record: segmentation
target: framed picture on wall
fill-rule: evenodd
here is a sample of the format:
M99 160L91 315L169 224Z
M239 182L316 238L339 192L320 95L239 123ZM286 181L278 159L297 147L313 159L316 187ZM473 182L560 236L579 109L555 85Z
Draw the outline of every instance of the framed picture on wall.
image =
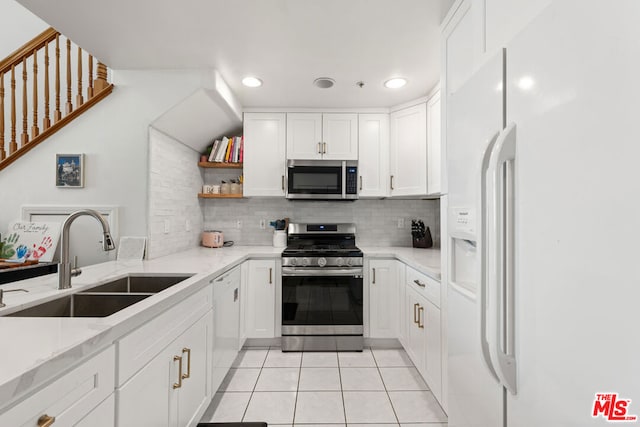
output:
M84 154L56 154L56 187L63 188L84 188Z

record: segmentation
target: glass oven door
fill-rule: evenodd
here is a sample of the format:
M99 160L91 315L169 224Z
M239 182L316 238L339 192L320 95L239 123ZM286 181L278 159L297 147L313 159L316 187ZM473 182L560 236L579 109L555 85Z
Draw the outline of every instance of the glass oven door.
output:
M355 326L354 330L361 330L363 323L363 283L362 274L346 275L288 275L283 272L282 285L282 320L283 330L291 329L287 326L301 326L311 330L318 326Z

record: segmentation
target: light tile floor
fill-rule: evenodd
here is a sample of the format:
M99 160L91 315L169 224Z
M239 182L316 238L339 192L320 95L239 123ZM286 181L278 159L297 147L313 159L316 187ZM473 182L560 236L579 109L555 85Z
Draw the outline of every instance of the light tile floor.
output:
M377 427L447 427L447 418L441 408L405 352L400 349L366 349L362 352L344 353L327 352L283 353L279 347L265 348L248 348L241 351L200 422L219 422L264 421L270 425L291 426L296 425L334 427L344 426Z

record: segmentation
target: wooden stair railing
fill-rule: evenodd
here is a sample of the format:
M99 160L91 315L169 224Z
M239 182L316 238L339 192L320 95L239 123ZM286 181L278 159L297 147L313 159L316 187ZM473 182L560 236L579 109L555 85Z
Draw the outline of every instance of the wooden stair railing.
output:
M94 77L94 59L92 55L86 54L87 75L83 78L83 50L78 46L76 55L77 70L75 78L77 82L75 104L73 98L72 42L50 27L0 62L0 171L104 98L112 92L113 86L107 80L108 73L106 65L98 61ZM54 106L51 105L50 80L50 47L55 57L54 73ZM61 43L65 41L66 65L64 69L66 76L61 76ZM20 110L18 103L21 103L22 117L20 140L16 140L16 131L19 125L17 121L16 112ZM63 115L60 103L61 91L61 79L66 96ZM5 111L5 86L10 92L10 101L9 110ZM43 107L44 113L40 120L38 113L38 107ZM22 75L22 84L17 86L16 77ZM83 79L86 85L86 99L83 95ZM20 85L21 90L17 98L16 91ZM43 83L40 93L38 83ZM50 107L54 107L52 115Z

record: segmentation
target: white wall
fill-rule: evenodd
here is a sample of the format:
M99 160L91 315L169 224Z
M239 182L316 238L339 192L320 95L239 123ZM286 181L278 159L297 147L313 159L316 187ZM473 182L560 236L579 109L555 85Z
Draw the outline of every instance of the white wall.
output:
M18 218L22 204L119 205L119 235L147 235L147 225L148 128L153 120L197 89L201 82L201 71L131 71L119 70L113 72L115 88L111 95L0 173L0 232L5 230L9 222ZM85 153L85 189L60 189L55 187L55 153Z
M197 166L200 153L151 127L149 137L149 217L148 232L149 240L147 252L147 258L154 258L178 252L198 246L203 225L203 217L202 208L197 195L201 190L203 183L202 174ZM165 233L165 225L169 227Z
M49 25L40 19L14 0L0 0L0 13L4 25L0 25L0 59L4 58L24 44L49 27Z

